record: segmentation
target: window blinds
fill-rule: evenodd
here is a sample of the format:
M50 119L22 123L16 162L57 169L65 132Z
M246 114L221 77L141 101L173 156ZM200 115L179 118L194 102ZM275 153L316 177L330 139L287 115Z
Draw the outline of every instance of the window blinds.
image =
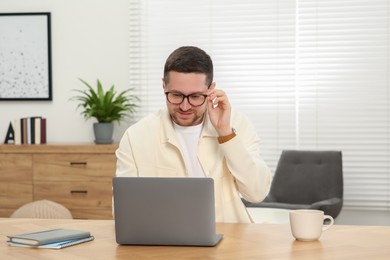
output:
M254 124L262 141L262 156L274 171L282 149L339 150L343 151L344 173L344 207L363 209L390 209L389 136L390 121L388 84L389 66L389 14L388 0L298 0L258 0L226 1L210 0L188 1L129 0L130 60L130 85L136 88L142 100L142 106L138 111L138 119L166 105L161 80L166 57L176 48L183 45L194 45L203 49L213 57L217 87L227 92L233 108L246 114Z
M343 150L344 171L345 206L357 208L389 209L390 176L389 167L389 81L389 24L388 1L382 0L333 0L321 1L298 1L297 8L297 43L297 69L299 104L299 145L303 148L332 149Z

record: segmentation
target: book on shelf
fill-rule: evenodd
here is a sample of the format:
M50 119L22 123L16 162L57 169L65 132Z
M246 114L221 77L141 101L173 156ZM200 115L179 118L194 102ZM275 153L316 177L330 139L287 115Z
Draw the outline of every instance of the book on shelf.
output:
M19 122L19 120L15 120L11 123L13 123L13 127L15 132L14 136L15 140L14 139L14 144L19 144L17 145L21 144L21 130Z
M47 140L46 142L46 118L41 118L40 123L40 139L41 144L46 144Z
M38 232L27 233L7 236L10 243L15 243L19 245L32 246L40 246L49 244L63 242L68 241L73 241L90 238L91 236L90 232L86 231L69 229L49 229L51 230L46 230Z

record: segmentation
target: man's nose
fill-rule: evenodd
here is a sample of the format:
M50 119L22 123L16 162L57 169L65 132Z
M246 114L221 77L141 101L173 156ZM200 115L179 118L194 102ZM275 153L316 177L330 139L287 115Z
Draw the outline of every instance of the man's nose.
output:
M185 97L183 101L180 105L180 109L183 111L186 111L190 109L191 107L191 105L188 101L188 97L186 97L186 99Z

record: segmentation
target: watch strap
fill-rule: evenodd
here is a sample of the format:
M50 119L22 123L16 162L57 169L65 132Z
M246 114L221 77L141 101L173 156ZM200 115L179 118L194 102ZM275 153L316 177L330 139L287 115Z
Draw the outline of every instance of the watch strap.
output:
M228 135L224 136L219 136L218 138L218 142L221 144L227 142L232 139L236 136L236 132L234 128L232 128L232 133Z

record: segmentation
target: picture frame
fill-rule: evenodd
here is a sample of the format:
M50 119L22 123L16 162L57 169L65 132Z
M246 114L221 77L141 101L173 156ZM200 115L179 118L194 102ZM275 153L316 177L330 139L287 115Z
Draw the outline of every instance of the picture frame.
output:
M36 13L0 13L0 101L11 100L45 100L52 101L51 39L51 12L38 12Z

